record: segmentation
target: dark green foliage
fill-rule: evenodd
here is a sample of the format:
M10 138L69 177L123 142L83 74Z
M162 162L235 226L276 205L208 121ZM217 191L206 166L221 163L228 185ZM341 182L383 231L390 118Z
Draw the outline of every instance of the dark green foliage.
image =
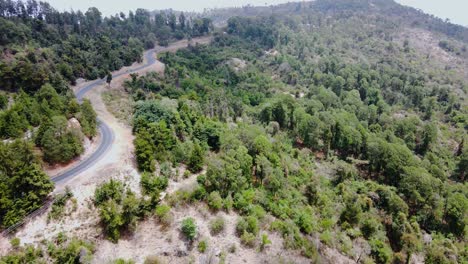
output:
M101 12L95 8L89 8L85 13L79 12L60 12L56 10L47 3L32 2L16 4L12 1L7 1L0 8L0 23L2 27L0 45L17 49L30 45L38 49L25 49L28 53L4 54L14 58L0 63L1 72L0 77L0 86L6 89L15 89L22 87L30 91L36 90L47 81L63 83L67 81L74 83L79 76L88 79L104 78L109 71L117 70L123 66L129 66L135 61L141 62L144 47L152 48L156 40L165 43L184 34L198 36L208 34L211 30L211 20L204 18L193 19L193 23L181 25L172 23L173 31L168 25L168 18L175 15L163 13L156 15L140 8L135 13L131 12L128 16L124 14L103 18Z
M183 234L189 241L193 241L196 238L197 234L197 227L194 219L189 217L184 219L181 224L181 230Z
M166 189L168 185L168 178L167 178L163 176L156 176L155 174L147 172L143 172L145 173L142 173L141 181L141 185L143 189L143 191L147 194L151 194L157 192L162 191Z
M7 227L16 223L27 214L40 207L45 199L54 187L48 176L42 171L37 158L33 152L31 144L24 141L17 140L11 143L0 143L0 226Z
M206 201L213 210L234 208L242 217L237 227L237 234L245 246L264 245L257 235L267 214L277 219L269 227L283 236L285 248L298 250L314 262L320 262L317 248L311 237L319 238L326 245L337 248L345 254L353 255L353 244L364 239L370 250L361 260L379 263L406 262L415 254L424 255L432 263L463 259L466 233L466 151L463 142L466 132L466 85L465 66L446 65L430 57L417 46L415 35L401 40L401 33L413 28L454 35L453 27L390 1L344 1L319 0L308 3L291 3L276 7L252 8L256 18L231 17L225 30L227 34L215 34L212 43L159 55L166 66L164 75L136 76L125 86L139 102L135 109L134 131L144 144L136 144L142 155L138 162L143 170L153 171L157 162L173 161L175 167L182 162L191 169L194 155L200 165L197 144L206 156L206 173L198 176L198 186L192 191L180 191L169 198L172 205ZM159 144L150 129L163 120L167 126L152 131L172 131L174 144ZM424 233L442 237L423 244ZM155 153L162 153L170 159L158 158ZM457 34L458 40L449 40L454 43L465 38ZM233 13L248 11L233 9Z
M154 172L155 168L154 150L154 146L152 144L152 137L146 129L142 129L136 136L134 142L135 148L136 158L138 165L138 167L141 171Z
M393 256L391 248L388 246L383 242L377 239L374 239L370 241L371 251L371 256L375 259L376 263L383 264L391 263Z
M201 147L198 143L195 143L194 145L188 161L188 168L191 172L196 173L201 171L203 167L204 163L204 157L205 153Z
M124 193L124 187L122 183L122 182L112 179L108 182L103 184L96 188L94 197L94 201L97 206L101 205L105 202L109 200L113 200L119 203L122 201L123 191Z
M65 212L65 207L68 201L72 198L73 198L73 193L67 188L65 192L65 193L57 195L54 200L53 205L52 203L52 208L48 215L48 220L53 219L53 220L57 220L61 217L62 217Z
M43 151L44 156L44 160L50 163L63 163L67 162L81 154L84 150L82 144L82 137L81 133L78 129L69 127L67 121L64 117L56 116L52 118L49 126L45 128L40 140L40 145Z
M95 205L99 208L100 220L107 238L113 242L118 242L122 231L132 231L136 226L137 221L141 214L141 204L140 200L136 198L135 194L128 188L125 192L122 182L111 179L110 181L99 186L96 190L94 199Z
M82 129L83 133L88 137L92 137L96 136L97 132L97 115L93 108L92 107L90 102L88 99L84 99L82 104L81 105L81 114L79 115L79 119Z

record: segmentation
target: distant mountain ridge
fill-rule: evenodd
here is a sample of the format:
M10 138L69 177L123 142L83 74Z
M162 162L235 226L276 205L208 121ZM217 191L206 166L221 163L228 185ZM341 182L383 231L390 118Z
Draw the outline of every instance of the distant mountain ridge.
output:
M306 13L312 14L316 12L329 15L346 15L346 16L359 14L370 15L377 14L384 15L396 22L429 30L438 32L468 43L468 28L460 25L454 24L430 14L426 14L421 10L411 7L402 5L392 0L318 0L314 1L292 2L283 4L266 6L253 6L249 5L237 8L225 8L211 9L204 12L203 15L211 18L216 25L225 25L229 18L235 16L247 16L252 17L257 16L284 15L282 16L293 15L302 15Z

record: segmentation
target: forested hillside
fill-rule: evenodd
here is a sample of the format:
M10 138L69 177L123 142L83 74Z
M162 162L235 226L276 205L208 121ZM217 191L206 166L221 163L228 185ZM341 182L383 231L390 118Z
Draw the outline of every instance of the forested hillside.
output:
M285 248L299 250L313 262L320 261L319 247L314 239L318 238L321 244L333 247L363 263L406 263L415 255L429 263L464 263L467 259L466 245L468 213L468 191L465 180L468 150L466 146L468 124L467 120L465 65L446 65L399 34L404 30L427 29L441 40L456 43L464 50L466 29L426 17L426 25L407 23L409 18L401 15L414 10L401 7L390 1L332 1L323 0L310 3L292 3L294 16L288 12L251 18L233 17L228 20L224 33L216 35L212 44L206 47L195 47L159 57L167 66L164 76L150 75L134 79L126 84L136 103L134 122L136 155L140 170L152 174L158 165L185 163L191 171L198 172L205 163L208 171L197 179L199 184L192 194L179 194L190 202L206 201L213 210L233 208L243 216L238 225L238 235L245 246L254 247L260 243L259 225L283 234ZM157 193L167 185L155 184L153 188ZM166 176L161 175L151 181L166 182ZM454 55L466 63L464 51ZM268 223L268 214L276 219Z
M125 94L133 109L132 125L136 160L140 178L136 186L114 179L101 184L96 188L92 205L97 211L104 238L117 244L121 238L129 240L142 220L157 226L155 237L177 228L178 237L171 235L164 243L179 246L183 240L185 248L172 253L164 247L147 260L159 261L158 256L169 256L177 261L202 256L224 263L229 254L236 254L236 245L252 251L259 261L270 248L273 233L280 242L280 254L263 262L285 263L305 260L311 263L335 263L327 255L333 248L345 263L466 263L468 259L468 187L466 181L468 166L468 76L467 29L430 16L411 8L403 7L390 0L319 0L311 2L291 3L272 7L214 10L207 15L226 25L216 32L210 45L194 45L178 51L160 54L159 59L166 65L163 73L133 74L124 83ZM40 259L34 248L23 248L0 260L10 263ZM199 219L188 217L174 221L172 211L197 211L204 206L208 208ZM77 260L81 254L78 245L85 242L73 241L74 249L61 260ZM169 191L169 187L193 176L193 186ZM222 210L235 218L231 234L226 231L228 222L218 214ZM219 248L220 236L235 236L230 248ZM33 95L39 99L43 93L55 95L47 84ZM66 249L51 242L50 258ZM113 29L112 23L105 19L100 26ZM196 28L210 28L203 18ZM51 127L59 127L59 117L50 121ZM202 226L209 228L209 235L200 236ZM180 18L173 31L182 30ZM255 262L243 256L238 261ZM288 259L292 252L297 258ZM48 134L43 133L41 143ZM213 256L207 254L220 250Z
M152 16L148 10L139 9L128 14L121 13L110 17L103 17L97 8L89 8L84 14L80 11L62 12L57 11L46 2L0 0L0 138L5 141L1 144L0 171L0 226L6 227L15 223L26 214L39 207L44 199L53 188L48 176L41 169L42 161L51 164L67 163L84 152L83 137L94 138L97 133L96 115L89 101L78 102L69 86L76 84L77 77L91 80L104 77L124 66L128 66L135 62L141 62L144 49L153 48L156 43L166 45L170 40L206 34L211 30L210 20L204 20L203 27L193 25L192 20L181 15L176 19L174 15L163 13ZM76 119L80 124L73 123L72 118ZM13 150L18 149L17 153L10 155Z

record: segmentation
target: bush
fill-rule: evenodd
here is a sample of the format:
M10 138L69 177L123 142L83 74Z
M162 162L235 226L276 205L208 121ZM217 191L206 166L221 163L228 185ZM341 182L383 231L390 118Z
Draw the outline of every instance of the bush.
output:
M132 260L127 260L120 258L116 260L112 263L115 264L133 264L136 263Z
M260 251L263 251L267 245L271 244L271 241L269 239L267 234L262 234L261 239L260 247Z
M144 172L141 176L141 185L143 189L145 194L150 195L157 192L162 191L166 189L168 185L168 178L164 176L157 176L153 173L148 172Z
M224 200L224 205L223 203L224 208L227 212L231 211L233 207L233 200L231 194L229 194Z
M223 205L223 200L220 195L219 192L215 191L214 191L212 192L211 192L208 198L208 204L211 209L216 210L216 211L221 209Z
M320 240L325 244L329 246L332 246L333 244L333 237L331 232L330 231L327 231L323 232L320 236Z
M10 240L10 242L11 246L15 249L19 248L20 244L20 239L16 237Z
M171 209L171 207L167 205L158 205L156 208L155 213L157 218L160 223L167 227L168 226L172 223L172 216L170 211Z
M233 254L234 253L236 252L237 248L236 249L236 244L234 243L230 245L228 249L228 252Z
M166 262L162 260L159 256L153 255L149 255L151 256L147 256L144 262L144 264L162 264L166 263Z
M219 216L214 219L210 221L210 231L212 235L217 235L224 231L225 227L225 221L223 217Z
M200 145L197 143L195 143L192 150L189 160L188 165L188 169L189 167L190 171L195 173L199 172L203 169L204 161L204 152Z
M251 216L240 218L236 226L236 231L239 236L243 235L246 232L250 233L254 235L258 234L259 230L258 222L257 219Z
M390 263L392 259L392 251L390 247L380 240L376 239L372 239L369 243L371 248L371 255L378 264L383 264Z
M122 183L122 182L112 179L110 181L101 185L96 188L95 192L94 201L97 206L98 206L105 202L106 201L111 200L111 199L118 203L122 200L122 195L124 191L124 187Z
M183 176L185 179L190 177L192 173L191 171L187 169L186 171L185 169Z
M363 234L365 238L369 239L371 236L377 232L379 225L380 227L380 222L376 220L377 219L370 217L368 217L363 221L361 229Z
M73 197L73 193L67 188L66 193L57 195L52 205L52 208L47 217L48 219L47 218L48 221L52 219L56 220L63 216L65 212L65 208L67 201L71 199Z
M245 232L241 235L240 239L242 244L246 246L251 248L255 247L256 243L256 236L253 234L248 232Z
M201 240L203 241L200 241L197 247L199 252L201 253L205 253L207 249L208 245L207 241L205 240Z
M186 238L190 241L192 241L196 238L197 234L197 229L195 221L193 218L189 217L190 218L186 218L182 221L181 228L182 232Z

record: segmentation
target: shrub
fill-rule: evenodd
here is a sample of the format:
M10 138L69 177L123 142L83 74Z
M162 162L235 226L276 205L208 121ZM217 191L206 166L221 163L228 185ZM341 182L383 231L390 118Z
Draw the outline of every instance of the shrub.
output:
M63 216L65 212L65 208L67 201L73 197L73 193L67 188L66 193L57 195L52 205L51 211L49 213L47 217L48 219L47 218L48 221L52 219L56 220Z
M20 244L20 239L16 237L10 240L10 242L11 246L15 249L19 248Z
M170 212L171 208L170 206L166 205L158 205L156 208L155 212L156 216L157 217L159 222L165 226L169 226L172 222L172 216Z
M253 234L248 232L245 232L241 235L240 239L242 244L246 246L251 248L255 247L256 243L256 236Z
M382 264L390 263L392 259L392 251L390 247L380 240L376 239L372 239L369 243L371 248L371 255L377 263Z
M230 245L228 251L230 253L235 253L237 248L236 249L236 244L234 243Z
M263 235L262 233L260 247L260 251L263 251L267 245L271 244L271 242L268 237L268 235L264 233Z
M144 264L162 264L166 263L166 262L162 260L159 256L153 255L149 255L151 256L147 256L144 262Z
M214 191L212 192L211 192L208 198L208 204L211 209L216 210L216 211L221 209L223 205L223 200L220 195L219 192L215 191Z
M188 167L190 170L191 171L195 173L199 172L203 169L204 159L204 151L201 146L197 143L195 143L192 150L188 163Z
M205 240L201 240L203 241L200 241L197 247L199 252L201 253L205 253L207 249L208 245L207 241Z
M186 238L190 241L193 241L197 235L197 229L195 221L193 218L189 217L190 218L186 218L182 221L181 228L182 232Z
M258 223L257 219L251 216L247 216L249 217L240 218L236 226L236 231L239 236L243 235L246 232L256 235L258 233L259 229Z
M160 166L160 172L161 176L165 177L166 178L171 178L173 177L173 173L171 163L169 162L163 162Z
M95 193L94 200L96 205L98 206L105 202L106 201L111 200L111 199L118 203L122 200L122 195L124 191L124 187L122 183L122 182L112 179L110 181L101 185L96 188Z
M224 231L225 225L225 221L223 217L219 216L210 221L210 231L212 235L217 235Z
M233 206L233 200L231 194L229 194L224 200L224 209L228 212L232 210Z
M113 263L114 264L132 264L136 263L132 260L127 260L119 258L120 259L116 259Z
M118 204L113 200L109 200L100 206L100 215L101 223L103 224L104 228L107 238L113 242L117 242L120 237L120 230L124 225L124 221L122 217L121 211Z
M141 185L143 188L145 194L150 195L155 192L162 191L166 189L168 185L168 178L164 176L156 176L155 174L148 172L144 172L141 176Z
M329 246L332 246L333 240L333 239L332 235L330 231L327 231L323 232L320 236L320 240L325 244Z
M380 227L380 222L375 219L376 218L368 217L363 221L361 229L363 234L367 239L377 232L379 225Z

